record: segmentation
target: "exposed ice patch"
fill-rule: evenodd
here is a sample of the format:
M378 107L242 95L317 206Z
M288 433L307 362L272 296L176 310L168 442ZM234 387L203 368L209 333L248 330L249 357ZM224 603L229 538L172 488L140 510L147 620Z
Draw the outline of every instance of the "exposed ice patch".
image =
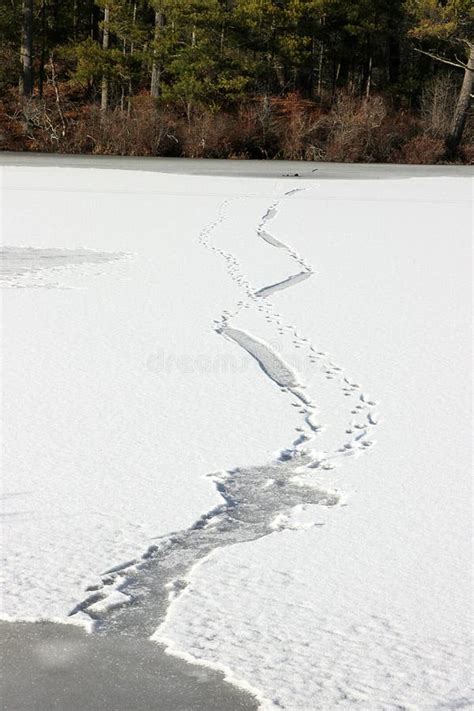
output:
M285 527L300 528L308 524L300 525L291 512L295 507L310 504L329 507L338 505L340 497L338 490L313 480L310 475L297 474L311 460L301 454L299 457L267 465L238 468L234 470L213 475L216 487L222 498L222 504L203 516L192 526L160 538L142 557L140 561L130 561L130 567L117 566L114 573L105 574L90 596L72 610L70 614L87 613L96 623L96 632L125 634L139 637L150 636L165 617L170 603L186 585L186 579L193 567L214 550L237 543L259 539Z
M234 341L248 352L251 356L255 358L264 372L281 387L290 388L296 388L302 385L299 375L264 341L242 330L233 328L225 328L222 332L222 334Z
M261 289L257 291L255 295L264 298L278 291L294 286L295 284L305 280L312 276L312 272L304 271L289 277L282 281L268 286Z
M280 248L287 249L286 245L281 242L275 238L275 237L264 230L259 228L258 232L259 236L263 239L268 243L275 247Z
M0 250L0 286L7 287L50 286L58 286L52 282L52 277L60 270L71 269L80 270L95 265L99 265L124 258L129 255L118 252L106 252L89 249L44 248L30 247L3 246Z

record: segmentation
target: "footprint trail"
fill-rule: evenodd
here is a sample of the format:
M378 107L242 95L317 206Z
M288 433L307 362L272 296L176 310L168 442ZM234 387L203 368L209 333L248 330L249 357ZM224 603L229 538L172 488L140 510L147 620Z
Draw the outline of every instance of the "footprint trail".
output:
M231 279L239 286L243 296L233 308L224 310L214 321L214 330L257 361L265 377L269 378L301 415L301 425L293 442L281 450L276 461L260 466L241 467L211 475L222 502L188 528L163 535L139 558L127 561L106 571L97 582L88 588L86 597L69 614L94 621L94 632L102 634L123 634L149 638L164 620L169 608L187 585L187 577L194 566L213 551L222 547L257 539L284 528L293 508L306 505L334 506L341 502L341 493L319 479L313 477L333 468L349 456L358 456L372 447L373 439L369 435L380 420L372 409L376 402L362 393L360 386L323 352L278 313L268 297L277 290L278 283L258 290L251 283L237 258L220 247L214 240L219 228L227 220L231 201L224 200L215 219L201 230L198 238L201 245L221 258ZM291 336L295 351L320 380L330 380L341 396L341 407L347 408L347 423L340 435L340 445L324 449L324 428L317 403L295 367L263 338L233 324L240 314L253 309L276 334L287 334ZM301 191L296 189L287 192L269 206L256 229L256 238L264 240L268 247L285 250L291 260L299 266L300 273L283 281L287 288L293 287L314 273L312 266L290 246L272 234L268 225L277 218L282 203Z

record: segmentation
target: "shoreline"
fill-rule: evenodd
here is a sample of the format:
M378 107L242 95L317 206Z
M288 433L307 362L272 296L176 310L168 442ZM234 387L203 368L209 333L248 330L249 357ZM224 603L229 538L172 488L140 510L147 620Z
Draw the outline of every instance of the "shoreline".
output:
M472 166L462 165L430 165L314 162L308 161L217 159L203 159L92 155L23 152L7 152L0 152L0 167L50 167L115 169L175 174L229 177L287 178L293 180L298 178L309 180L342 179L346 180L369 179L398 179L414 177L469 177L472 173Z

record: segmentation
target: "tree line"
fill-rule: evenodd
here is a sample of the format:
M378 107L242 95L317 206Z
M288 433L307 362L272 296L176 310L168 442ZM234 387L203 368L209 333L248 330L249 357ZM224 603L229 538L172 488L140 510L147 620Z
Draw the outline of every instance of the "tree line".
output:
M453 95L443 138L446 155L453 156L458 152L469 115L474 71L474 12L471 0L0 0L1 55L0 86L3 96L16 96L24 102L54 100L65 130L68 112L60 103L99 107L102 117L119 112L131 118L137 97L150 97L157 112L171 110L189 125L198 120L204 109L212 115L235 113L245 103L258 101L263 122L266 107L282 105L312 107L311 111L330 112L341 94L359 101L359 110L375 96L383 98L393 111L417 112L427 86L437 77L449 76Z

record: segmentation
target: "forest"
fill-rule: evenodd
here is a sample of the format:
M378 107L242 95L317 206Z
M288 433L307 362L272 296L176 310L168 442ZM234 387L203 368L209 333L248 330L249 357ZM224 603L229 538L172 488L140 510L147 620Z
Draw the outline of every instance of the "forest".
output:
M0 150L76 153L199 157L421 163L474 162L474 130L471 106L474 68L474 10L471 0L0 0Z

